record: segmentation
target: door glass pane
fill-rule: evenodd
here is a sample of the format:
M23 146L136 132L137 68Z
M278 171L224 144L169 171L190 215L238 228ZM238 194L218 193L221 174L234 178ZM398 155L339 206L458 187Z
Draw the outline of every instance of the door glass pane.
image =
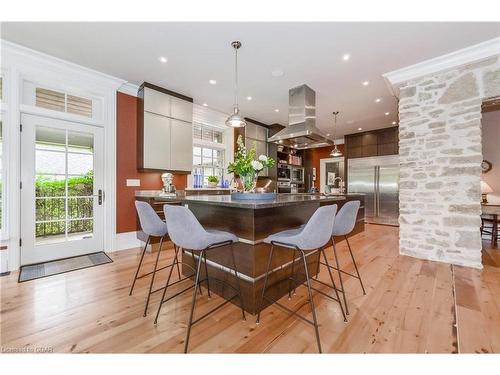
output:
M53 128L37 126L36 133L35 171L36 175L35 190L36 202L35 207L36 245L55 243L92 237L93 228L94 184L93 170L94 158L94 141L93 134Z
M68 214L70 219L91 218L93 217L93 205L94 201L93 197L88 198L68 198Z

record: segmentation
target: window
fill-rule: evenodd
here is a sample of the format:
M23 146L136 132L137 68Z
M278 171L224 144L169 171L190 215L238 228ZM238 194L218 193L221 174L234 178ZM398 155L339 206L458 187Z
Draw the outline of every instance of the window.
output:
M72 95L65 93L38 87L37 86L35 93L35 106L44 108L61 112L65 112L87 117L92 118L92 100L85 98Z
M221 129L195 123L193 125L193 175L196 173L202 175L203 186L208 185L208 176L218 176L220 181L224 178L225 168L225 156L224 133Z

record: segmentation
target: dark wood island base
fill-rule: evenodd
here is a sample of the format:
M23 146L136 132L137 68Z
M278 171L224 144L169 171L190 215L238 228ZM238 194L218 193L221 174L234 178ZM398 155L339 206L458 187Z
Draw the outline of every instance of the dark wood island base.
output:
M348 195L339 196L297 195L279 195L277 199L270 201L255 202L233 201L230 196L196 196L183 198L182 203L190 209L205 228L223 230L233 233L239 238L239 242L233 245L243 298L245 311L254 315L258 313L270 249L270 245L262 242L267 236L282 230L295 228L307 222L318 207L325 205L337 204L339 209L348 200L361 200L361 205L356 225L351 235L364 231L364 195ZM235 293L229 288L224 288L222 283L217 283L212 278L223 280L236 288L236 282L229 246L207 252L207 262L210 279L210 290L229 300ZM269 277L269 288L265 295L277 300L288 293L293 251L287 248L275 247L272 266L273 272ZM312 276L318 274L318 251L312 251L307 254L308 270ZM302 262L297 255L295 262L295 270L303 270L295 275L295 284L299 285L305 280ZM191 252L186 252L183 256L183 262L193 265ZM182 273L188 277L193 271L188 267L183 267ZM235 298L231 302L236 304L240 302ZM270 303L264 301L263 308ZM165 199L164 204L170 203Z

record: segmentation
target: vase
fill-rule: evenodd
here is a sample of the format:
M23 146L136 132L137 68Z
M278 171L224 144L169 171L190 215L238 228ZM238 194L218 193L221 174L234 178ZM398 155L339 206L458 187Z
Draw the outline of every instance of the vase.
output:
M241 191L245 193L249 192L253 192L256 186L257 178L257 174L249 174L245 175L240 175L241 185Z

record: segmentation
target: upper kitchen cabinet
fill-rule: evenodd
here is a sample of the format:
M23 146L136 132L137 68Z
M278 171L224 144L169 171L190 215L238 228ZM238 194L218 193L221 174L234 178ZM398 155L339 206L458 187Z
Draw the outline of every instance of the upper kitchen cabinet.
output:
M345 136L346 150L346 158L352 159L353 158L398 154L398 127L393 127L382 129L347 135Z
M193 102L191 98L145 82L139 89L138 125L138 145L138 170L149 170L168 171L180 173L190 173L192 166L192 150L193 144L192 135Z

